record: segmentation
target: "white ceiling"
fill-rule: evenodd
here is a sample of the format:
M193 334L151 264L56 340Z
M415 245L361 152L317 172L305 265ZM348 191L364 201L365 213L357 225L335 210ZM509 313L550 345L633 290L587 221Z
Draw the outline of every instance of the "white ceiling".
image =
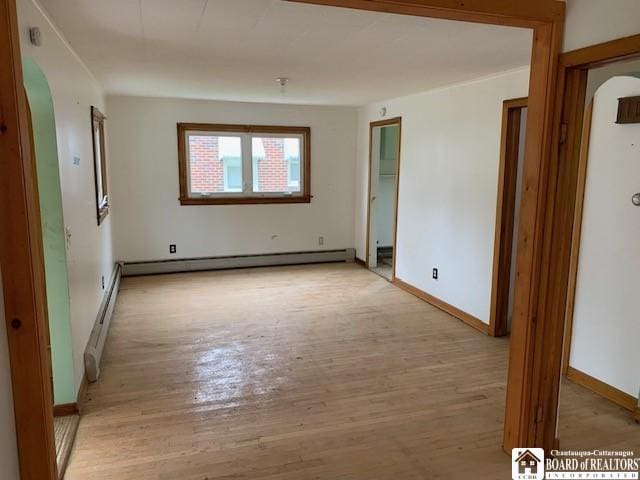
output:
M529 30L482 25L293 3L277 0L39 0L73 47L109 93L117 94L250 101L345 105L359 105L461 82L528 65L530 58L532 36ZM275 77L292 78L283 96Z

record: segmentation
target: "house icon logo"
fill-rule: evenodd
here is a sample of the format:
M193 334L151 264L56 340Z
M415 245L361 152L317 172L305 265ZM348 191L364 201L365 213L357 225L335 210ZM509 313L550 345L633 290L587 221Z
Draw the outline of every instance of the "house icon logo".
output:
M536 448L517 448L512 450L512 476L513 480L543 480L545 475L544 468L544 450Z

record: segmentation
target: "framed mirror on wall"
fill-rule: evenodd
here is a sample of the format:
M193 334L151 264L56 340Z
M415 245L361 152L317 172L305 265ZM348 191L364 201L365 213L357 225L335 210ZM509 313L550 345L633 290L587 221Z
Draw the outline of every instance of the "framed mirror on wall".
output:
M98 226L102 223L108 214L109 210L109 203L107 183L106 164L104 122L106 118L95 105L91 107L94 166L95 185L97 220Z

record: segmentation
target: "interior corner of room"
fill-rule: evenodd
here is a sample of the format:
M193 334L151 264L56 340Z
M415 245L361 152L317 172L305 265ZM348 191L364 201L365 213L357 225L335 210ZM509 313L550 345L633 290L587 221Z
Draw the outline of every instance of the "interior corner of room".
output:
M617 8L580 0L504 5L487 0L468 5L455 2L196 0L178 6L169 2L0 0L1 61L16 66L0 75L0 87L14 93L0 96L1 200L8 206L0 217L0 313L8 328L0 328L0 412L0 469L8 480L46 480L249 477L254 478L452 478L462 470L481 478L502 478L511 468L506 452L515 447L640 449L640 374L637 279L640 272L640 7L635 0L618 0Z

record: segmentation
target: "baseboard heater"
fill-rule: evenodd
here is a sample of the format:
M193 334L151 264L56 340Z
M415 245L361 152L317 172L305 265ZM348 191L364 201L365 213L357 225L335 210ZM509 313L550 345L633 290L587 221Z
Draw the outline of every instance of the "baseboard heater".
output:
M184 272L258 267L292 265L321 263L342 262L353 263L355 258L355 249L350 249L281 253L235 256L213 257L185 259L136 262L124 262L122 276L134 276Z
M93 328L84 354L85 372L88 382L96 382L100 373L100 363L114 308L118 291L123 268L122 263L117 263L114 270L107 292L100 306L95 324Z

